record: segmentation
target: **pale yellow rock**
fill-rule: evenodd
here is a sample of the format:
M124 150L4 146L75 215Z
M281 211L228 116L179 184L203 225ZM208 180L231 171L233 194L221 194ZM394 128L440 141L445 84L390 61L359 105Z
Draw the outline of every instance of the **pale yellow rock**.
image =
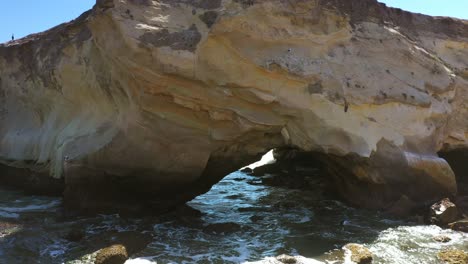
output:
M442 149L466 148L468 144L468 81L466 73L468 68L468 26L466 21L397 12L371 0L361 1L338 0L325 3L315 0L304 1L182 0L105 0L76 20L43 33L0 45L0 162L4 165L27 168L57 178L65 178L65 199L77 207L100 206L92 192L101 192L102 196L113 199L122 195L122 188L110 186L116 182L102 176L118 179L117 185L131 186L130 182L145 188L128 193L129 197L147 194L157 200L183 202L207 190L226 174L246 164L272 148L286 146L343 157L349 155L367 159L381 152L378 148L379 142L387 142L409 171L422 171L420 176L442 185L441 189L421 196L429 198L456 192L455 178L448 164L437 158L436 152ZM387 182L378 169L357 165L349 169L359 179L375 183ZM89 201L86 206L77 200Z

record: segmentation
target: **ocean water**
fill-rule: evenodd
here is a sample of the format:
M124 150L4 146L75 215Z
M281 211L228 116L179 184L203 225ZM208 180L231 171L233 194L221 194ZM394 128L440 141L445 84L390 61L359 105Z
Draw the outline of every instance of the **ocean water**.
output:
M196 210L187 209L183 212L158 217L124 218L114 215L101 215L94 217L63 217L60 198L28 196L16 191L0 190L0 263L91 263L99 247L107 245L117 236L130 233L132 237L144 236L151 241L126 262L131 264L164 263L280 263L275 256L285 254L297 257L297 263L352 263L341 248L348 243L360 243L369 248L374 256L374 263L416 264L427 263L437 263L436 255L441 249L452 248L468 250L468 234L442 229L436 226L422 226L412 222L391 219L377 212L351 208L338 201L324 199L319 190L297 190L263 185L261 178L235 171L213 187L211 191L189 202L188 206ZM81 230L83 238L78 241L70 241L69 234L71 230ZM436 235L444 235L452 238L449 243L441 243L434 240ZM347 220L344 226L340 225L341 220Z

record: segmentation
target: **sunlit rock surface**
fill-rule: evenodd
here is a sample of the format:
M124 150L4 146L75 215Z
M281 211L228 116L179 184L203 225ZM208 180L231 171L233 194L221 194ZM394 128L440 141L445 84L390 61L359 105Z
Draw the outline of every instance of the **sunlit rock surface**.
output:
M99 0L93 9L71 22L42 33L0 45L0 160L12 178L11 168L27 169L33 176L17 177L18 181L39 183L42 179L52 177L63 184L65 201L68 207L88 211L136 210L149 207L160 210L182 203L206 191L228 173L256 160L269 149L285 146L327 154L339 190L351 201L369 207L385 207L404 195L418 202L450 196L456 193L455 176L446 161L436 156L438 151L466 148L468 144L468 22L449 18L435 18L389 8L372 0L289 0L159 0Z

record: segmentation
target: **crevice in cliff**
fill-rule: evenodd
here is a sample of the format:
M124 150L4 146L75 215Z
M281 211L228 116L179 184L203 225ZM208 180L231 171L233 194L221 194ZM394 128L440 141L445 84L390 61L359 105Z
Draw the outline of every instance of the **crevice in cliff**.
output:
M38 172L34 171L24 168L17 168L1 164L0 165L0 185L4 188L11 188L23 190L26 193L32 195L60 196L61 196L64 189L64 179L56 179L48 176L48 171L44 172Z
M263 156L261 160L242 169L241 171L253 176L260 177L262 184L270 186L307 191L312 191L315 198L322 199L334 199L338 197L333 179L329 175L327 171L327 165L322 159L325 155L315 152L310 152L302 151L296 148L286 147L282 147L273 149Z
M460 148L462 149L445 150L438 152L439 157L445 159L449 164L455 174L456 179L458 188L458 195L468 195L468 148Z

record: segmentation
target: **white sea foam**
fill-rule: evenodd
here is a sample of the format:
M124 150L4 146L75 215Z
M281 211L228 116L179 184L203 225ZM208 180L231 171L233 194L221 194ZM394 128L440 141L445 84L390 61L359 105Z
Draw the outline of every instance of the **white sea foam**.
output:
M60 205L60 201L56 200L57 201L52 201L48 203L44 204L37 204L29 205L21 207L0 207L0 211L2 211L12 213L18 213L30 211L35 211L49 209L56 207Z
M284 263L278 260L274 257L267 257L262 260L250 262L244 262L241 264L281 264ZM297 264L325 264L324 262L318 261L313 259L307 258L300 256L294 256Z
M344 263L342 264L354 264L356 263L351 260L352 254L351 250L347 249L349 248L343 247L344 253Z
M157 262L155 261L148 260L151 258L149 257L144 257L146 258L142 258L130 259L125 262L125 264L157 264Z
M436 257L438 252L444 248L449 247L463 249L463 245L466 245L468 238L468 234L463 233L450 230L442 229L436 226L403 226L395 228L391 228L381 232L379 236L374 242L367 245L377 260L378 261L385 261L392 260L392 263L399 264L409 264L434 263L437 261ZM435 242L434 237L439 235L448 236L451 240L446 243Z
M3 218L19 218L19 214L15 213L8 212L4 211L3 212L1 208L0 210L0 217Z

